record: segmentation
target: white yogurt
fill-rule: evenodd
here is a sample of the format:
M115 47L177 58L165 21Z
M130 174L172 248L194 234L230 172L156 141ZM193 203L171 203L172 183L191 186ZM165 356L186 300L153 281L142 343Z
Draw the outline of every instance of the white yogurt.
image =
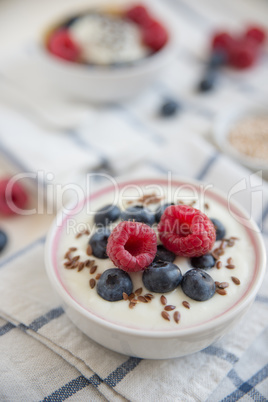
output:
M116 63L123 63L135 61L143 58L149 54L149 49L142 44L141 32L137 25L131 22L112 15L96 13L90 13L83 16L73 23L69 29L72 36L82 49L83 57L84 61L94 64L101 64L106 65Z
M238 302L246 291L254 275L255 257L254 250L247 231L231 214L221 203L208 196L204 198L193 196L191 191L184 189L179 195L179 199L184 199L185 203L190 204L192 200L196 201L195 207L200 209L212 218L218 218L226 227L226 238L235 237L239 238L233 247L226 247L225 253L220 259L223 266L219 270L215 267L206 271L215 281L228 282L227 295L223 296L217 293L209 300L202 302L193 301L183 293L180 286L172 292L165 293L168 303L175 306L182 316L178 325L173 319L173 311L169 312L171 321L164 320L161 314L163 306L160 302L160 294L149 292L142 283L142 272L130 273L133 284L133 289L143 288L142 294L151 293L155 296L150 303L138 303L133 309L129 309L129 302L124 300L115 302L110 302L103 299L97 294L96 287L92 290L89 285L89 280L105 270L114 266L110 259L102 260L93 257L88 257L86 253L88 242L90 236L86 235L76 238L76 233L85 227L93 228L93 217L85 208L74 217L72 216L62 230L57 255L59 273L64 286L74 299L86 309L104 319L117 324L137 329L168 330L192 327L208 321L222 314ZM81 272L64 268L64 255L69 247L78 247L72 255L80 255L80 261L84 261L90 258L95 260L98 268L94 275L89 274L89 268L84 268ZM110 193L99 197L90 205L90 209L95 211L104 206L114 201L114 195ZM189 259L178 256L174 262L179 266L183 274L191 268ZM175 188L170 192L164 187L165 199L177 203ZM136 197L136 190L130 187L127 192L128 198ZM229 257L233 258L234 269L225 268ZM236 285L232 280L232 276L239 278L241 285ZM185 308L182 304L183 301L189 301L190 309ZM219 247L220 241L214 244L213 249ZM203 207L208 203L209 209ZM120 208L123 202L119 202ZM149 207L153 209L156 205Z

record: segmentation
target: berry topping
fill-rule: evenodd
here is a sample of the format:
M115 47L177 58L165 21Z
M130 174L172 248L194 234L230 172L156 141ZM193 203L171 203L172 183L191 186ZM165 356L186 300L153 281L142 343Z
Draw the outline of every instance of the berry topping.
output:
M232 46L230 47L229 56L229 64L234 67L238 69L242 69L251 67L256 61L258 56L258 47L256 47L253 41L242 38L243 39L238 39L232 43Z
M164 293L169 292L175 289L180 283L182 279L182 275L179 267L173 263L158 261L160 262L155 262L150 265L143 273L143 277L142 278L144 285L149 291L159 293Z
M190 206L184 205L175 205L167 208L164 212L158 227L159 235L160 239L165 247L177 255L188 257L196 257L205 254L212 249L214 243L216 238L216 232L212 223L206 215L200 211Z
M149 225L153 225L155 221L154 213L148 209L143 207L143 206L138 205L130 207L121 213L121 218L124 221L132 220L131 221L141 222Z
M89 243L92 249L92 254L96 257L101 259L105 259L108 258L106 251L107 244L109 236L110 236L110 231L106 228L101 228L103 229L99 230L93 234L89 241Z
M214 218L210 218L210 219L214 226L216 231L216 240L221 240L225 237L226 233L225 227L224 226L219 220Z
M103 273L98 281L97 286L97 292L99 296L108 301L117 301L123 299L123 293L130 295L133 290L133 285L130 276L125 272L117 268L112 268L103 272Z
M16 182L12 183L10 178L6 178L1 180L0 181L0 214L8 216L9 215L13 215L19 212L15 208L21 209L25 208L28 201L28 196L26 192L20 183Z
M95 215L94 220L97 225L101 225L106 226L113 222L117 220L120 216L121 211L120 210L117 206L110 204L109 204L98 210Z
M150 47L153 51L157 51L161 49L166 43L168 39L168 35L166 30L159 22L155 21L151 21L150 25L144 27L143 32L143 42L146 46Z
M251 26L246 30L245 35L246 38L249 38L253 40L258 44L262 44L265 42L266 38L266 33L263 28L255 26Z
M125 17L134 22L142 26L146 26L150 25L151 21L151 18L145 6L140 4L138 4L131 7L126 11L125 16Z
M161 106L160 113L161 116L166 117L174 116L177 112L179 108L179 103L173 100L168 100Z
M181 286L182 289L185 294L192 299L198 301L204 301L210 299L215 293L216 288L215 283L212 277L201 269L191 269L185 273L182 279Z
M166 249L163 245L158 245L157 248L156 255L153 262L162 261L168 262L172 262L173 263L176 257L176 255L170 251Z
M77 61L79 57L80 53L80 49L78 45L74 42L69 33L68 29L60 29L53 32L49 38L48 43L48 48L51 53L60 58L70 61Z
M129 272L134 272L142 270L150 265L155 257L157 246L157 239L154 230L147 225L142 223L128 221L130 222L122 222L118 224L112 232L108 240L107 253L109 257L117 267Z
M227 32L223 31L221 31L215 33L212 38L211 45L213 49L220 49L226 51L227 55L229 52L230 46L231 46L234 40L232 36Z
M215 265L216 260L215 259L212 255L208 253L199 257L192 257L190 261L192 266L195 268L200 268L205 269L214 267Z
M8 240L6 233L0 229L0 254L3 251L7 244Z
M172 205L174 205L174 203L165 203L161 205L160 205L156 212L155 213L155 220L158 224L160 221L161 217L164 212L166 208Z

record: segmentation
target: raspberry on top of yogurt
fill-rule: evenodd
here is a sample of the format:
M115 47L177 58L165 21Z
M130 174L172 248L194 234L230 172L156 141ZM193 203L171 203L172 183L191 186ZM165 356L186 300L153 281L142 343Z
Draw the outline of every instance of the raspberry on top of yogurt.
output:
M166 28L158 21L153 18L145 7L141 5L134 5L129 7L116 10L102 9L89 11L65 21L61 24L49 34L47 42L47 47L50 53L56 56L66 60L84 64L110 66L136 62L160 50L168 42L168 34Z

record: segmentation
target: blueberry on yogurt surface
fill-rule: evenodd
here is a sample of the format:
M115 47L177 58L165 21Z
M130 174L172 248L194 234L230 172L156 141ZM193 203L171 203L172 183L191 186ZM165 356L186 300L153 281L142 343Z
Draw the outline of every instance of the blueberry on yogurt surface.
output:
M178 287L182 279L181 269L176 265L172 263L168 262L158 261L160 262L153 262L148 268L144 270L142 278L144 286L151 292L162 293L170 292L171 291Z
M226 233L226 230L224 226L220 220L214 218L210 218L210 219L214 226L216 230L216 242L217 240L221 240L225 237Z
M190 260L191 265L195 268L209 269L215 266L216 260L210 253L208 253L198 257L192 257Z
M153 225L155 221L155 217L152 211L151 212L148 208L138 205L134 206L132 206L123 211L121 215L121 219L124 221L133 220L137 222L141 222L149 225Z
M106 226L113 222L115 222L120 216L121 212L118 206L110 204L108 204L97 211L94 217L94 220L97 225L101 225Z
M95 232L92 236L89 241L89 243L92 248L92 254L96 257L102 259L107 259L108 257L106 253L106 250L108 239L110 235L110 231L106 228L102 228L102 229Z
M185 273L182 279L181 286L182 289L185 294L192 299L198 301L205 301L211 298L215 294L216 288L215 283L212 277L201 269L191 269Z
M168 250L162 245L158 245L155 257L153 261L154 262L162 261L169 262L173 263L176 257L176 255L172 252Z
M123 299L123 293L130 295L133 289L133 285L130 277L128 273L120 269L116 268L112 268L103 272L97 284L97 292L99 296L108 301L114 302Z
M2 230L0 228L0 253L4 250L7 244L8 240L6 233Z

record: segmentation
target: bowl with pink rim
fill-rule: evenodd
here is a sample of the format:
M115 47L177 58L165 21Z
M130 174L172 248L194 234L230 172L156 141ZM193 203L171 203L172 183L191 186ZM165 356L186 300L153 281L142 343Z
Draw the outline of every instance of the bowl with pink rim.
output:
M66 313L76 326L89 337L98 343L112 350L126 355L152 359L173 358L193 353L203 349L216 341L234 326L250 307L261 285L266 267L266 256L263 240L258 228L241 206L216 189L200 182L181 178L158 177L117 181L111 178L111 183L94 192L89 192L81 201L71 204L65 209L59 212L47 236L45 252L46 270L50 281L64 306ZM122 214L107 226L111 232L120 223L123 211L133 206L137 205L155 215L161 205L166 202L178 205L185 205L200 211L209 218L218 220L224 224L225 234L220 240L216 240L210 252L214 259L214 266L207 269L200 267L198 271L206 272L215 287L213 294L208 300L199 301L186 294L182 286L182 282L166 292L152 291L146 287L143 271L127 273L133 288L118 301L109 301L100 296L101 277L109 269L121 270L108 258L99 258L92 254L91 239L99 229L95 217L98 209L117 206ZM194 269L190 258L177 255L172 263L179 267L183 279L187 272ZM152 227L158 236L156 222Z

